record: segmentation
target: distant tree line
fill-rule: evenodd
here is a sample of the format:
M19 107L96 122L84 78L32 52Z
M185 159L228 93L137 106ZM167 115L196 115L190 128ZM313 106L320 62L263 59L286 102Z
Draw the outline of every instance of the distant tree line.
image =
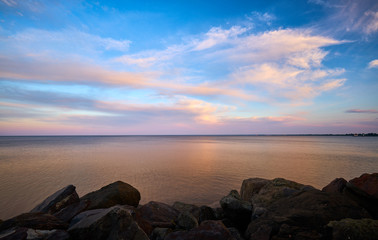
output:
M376 133L348 133L350 134L346 134L346 136L376 136L374 137L378 136L378 134Z

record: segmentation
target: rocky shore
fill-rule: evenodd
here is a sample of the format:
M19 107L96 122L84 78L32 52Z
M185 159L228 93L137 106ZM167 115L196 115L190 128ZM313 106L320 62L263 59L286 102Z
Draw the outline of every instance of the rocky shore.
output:
M214 239L236 240L271 239L277 240L288 239L378 239L378 173L362 175L349 181L341 178L337 178L321 190L289 180L278 178L271 180L256 178L247 179L243 181L240 191L234 190L220 200L220 207L198 206L188 203L176 202L171 206L164 203L152 201L140 206L140 192L129 184L119 181L110 184L98 190L79 197L72 184L51 195L29 212L4 221L0 221L0 240L39 239L53 240L82 239L126 239L135 240Z

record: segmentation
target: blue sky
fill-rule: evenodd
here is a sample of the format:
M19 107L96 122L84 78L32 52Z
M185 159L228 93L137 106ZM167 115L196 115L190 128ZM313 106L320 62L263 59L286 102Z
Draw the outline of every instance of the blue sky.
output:
M101 134L276 134L378 132L378 3L372 0L338 1L311 0L305 1L67 1L0 0L0 135Z

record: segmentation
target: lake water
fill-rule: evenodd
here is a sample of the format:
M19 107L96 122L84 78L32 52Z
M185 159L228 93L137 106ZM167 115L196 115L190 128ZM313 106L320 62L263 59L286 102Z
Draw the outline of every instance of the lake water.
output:
M141 204L151 200L160 201L170 204L176 201L199 204L213 204L232 189L239 190L243 179L254 177L271 178L282 177L321 188L337 177L343 177L348 180L367 172L378 172L378 137L316 136L97 136L66 136L64 137L0 137L0 219L5 219L30 210L48 196L66 185L73 184L80 196L118 180L126 182L137 188L141 194Z

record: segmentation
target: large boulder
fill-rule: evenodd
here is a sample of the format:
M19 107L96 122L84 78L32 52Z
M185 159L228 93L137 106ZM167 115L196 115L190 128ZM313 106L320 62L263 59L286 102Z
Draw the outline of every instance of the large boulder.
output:
M347 181L343 178L337 178L335 179L322 189L323 192L334 193L342 193L345 187L346 187Z
M157 227L164 228L175 228L175 222L180 213L178 210L164 203L152 201L140 207L136 211L135 218L140 227L149 235L151 234L153 229Z
M197 218L197 220L199 219L200 209L198 206L192 204L182 203L184 202L179 202L177 201L171 206L180 212L188 212L192 214L193 216Z
M169 234L165 237L165 240L194 240L192 239L201 240L232 240L234 239L230 232L222 223L223 222L210 220L202 222L200 226L189 231L181 231L173 232Z
M270 182L269 180L260 178L251 178L243 180L240 192L241 198L245 201L251 201L252 196L258 193L261 189L263 187Z
M369 174L365 173L359 177L353 179L348 182L352 185L349 186L352 187L361 191L374 198L378 199L378 173Z
M89 202L87 201L80 201L75 203L74 203L62 209L54 214L53 215L59 219L65 222L70 222L73 217L84 211L88 208Z
M117 181L102 188L96 191L87 194L80 199L82 201L88 201L89 203L88 210L102 208L108 208L117 205L128 205L136 207L138 206L140 199L140 194L138 190L132 186L128 184L121 181Z
M83 212L78 215L71 221L71 225L68 230L72 239L85 239L98 240L102 239L113 240L119 239L136 240L149 240L147 236L134 220L128 209L125 209L121 206L115 206L105 209L96 209Z
M9 229L17 227L29 228L34 229L44 230L61 229L66 229L68 226L68 224L64 222L49 214L47 214L38 212L36 213L25 213L5 221L0 225L0 232Z
M361 239L368 240L374 240L378 239L378 220L368 219L353 219L347 218L349 219L343 219L339 221L332 221L326 226L332 228L332 234L333 240L345 240L343 239L357 240Z
M251 203L246 201L242 200L240 196L236 190L232 190L228 195L224 197L220 200L220 204L224 212L225 217L231 220L235 225L238 229L244 230L250 221L251 219L252 211L252 207Z
M208 206L204 206L206 205L200 207L199 214L198 222L200 223L206 220L217 220L216 213L214 209Z
M31 210L31 212L41 212L46 213L53 214L57 212L67 206L71 204L79 201L79 199L78 195L75 191L76 187L72 185L68 185L51 195L47 198L41 203Z
M189 212L188 211L180 213L176 221L177 227L182 229L189 230L193 228L198 227L198 222L197 218L196 218Z
M366 218L370 217L369 213L355 202L347 198L340 194L332 194L316 190L311 190L307 191L302 191L291 196L277 200L267 207L267 211L261 216L250 223L245 233L246 239L263 239L269 236L275 236L277 239L293 237L293 239L318 239L326 236L325 226L332 220L339 220L345 218Z

